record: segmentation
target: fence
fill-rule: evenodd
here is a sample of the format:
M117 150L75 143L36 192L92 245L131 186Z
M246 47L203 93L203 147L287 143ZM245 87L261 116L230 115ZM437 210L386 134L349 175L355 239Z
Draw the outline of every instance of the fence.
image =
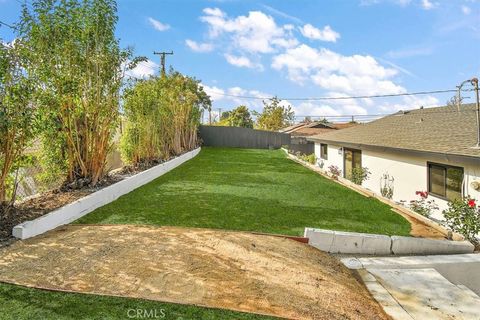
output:
M314 142L309 141L304 137L292 137L291 140L291 144L290 144L288 149L290 153L297 154L295 153L299 152L302 154L309 155L314 153Z
M225 147L233 147L258 149L279 148L285 145L290 145L290 134L281 133L238 127L214 126L200 126L200 135L204 146Z

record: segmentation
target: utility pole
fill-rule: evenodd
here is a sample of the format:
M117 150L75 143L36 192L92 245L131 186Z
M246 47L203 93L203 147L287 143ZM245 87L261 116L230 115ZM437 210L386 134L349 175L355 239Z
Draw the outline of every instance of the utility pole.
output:
M219 122L221 120L222 108L218 108L219 112L219 120L218 118Z
M165 63L166 55L172 55L174 54L173 51L169 52L155 52L154 50L154 55L160 55L161 59L161 74L163 77L166 73L165 67Z
M476 98L476 105L477 125L477 143L476 147L479 148L480 148L480 107L479 88L479 82L478 78L473 78L472 80L471 78L471 83L474 87Z
M459 109L461 104L460 100L461 100L460 90L461 92L462 88L466 83L470 83L474 88L476 99L476 108L477 136L477 143L475 147L476 148L480 148L480 107L479 86L479 82L478 78L471 78L473 79L466 80L462 82L459 86L457 86L458 90L457 97L457 108Z

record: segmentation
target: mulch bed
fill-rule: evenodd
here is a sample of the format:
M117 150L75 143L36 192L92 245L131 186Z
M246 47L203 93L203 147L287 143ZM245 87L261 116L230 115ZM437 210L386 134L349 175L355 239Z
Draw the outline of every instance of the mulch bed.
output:
M0 247L11 244L15 239L12 235L12 231L13 227L21 223L35 219L95 192L122 180L128 177L146 170L170 160L156 160L145 163L141 163L136 167L128 166L112 171L101 181L97 183L94 187L82 184L82 181L77 181L69 185L64 185L57 189L45 192L15 204L14 207L7 207L0 204Z
M17 203L12 207L10 206L0 205L0 247L10 244L14 239L12 235L12 231L13 227L21 223L35 219L66 205L104 188L122 180L127 177L149 168L132 169L129 166L108 175L94 187L88 185L75 188L71 186L64 186L60 188L42 193L25 200Z

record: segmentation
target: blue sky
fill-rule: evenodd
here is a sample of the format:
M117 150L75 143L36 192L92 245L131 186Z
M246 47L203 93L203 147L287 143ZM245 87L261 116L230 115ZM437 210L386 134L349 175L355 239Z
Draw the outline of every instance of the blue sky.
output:
M133 46L137 55L146 56L151 60L133 71L135 76L145 76L158 71L159 57L152 54L154 50L174 51L174 56L167 57L167 63L182 72L200 79L214 100L214 107L228 110L240 104L246 104L251 108L260 110L261 100L243 99L221 95L226 94L262 97L274 95L291 97L345 96L399 93L430 90L451 89L464 80L480 74L480 0L396 0L266 1L207 0L203 1L169 0L118 0L119 18L117 33L123 46ZM313 116L386 113L425 106L443 105L452 94L334 101L285 101L292 105L298 116L309 115ZM17 21L22 0L0 0L0 21L12 23ZM8 41L15 37L8 27L1 26L0 37Z

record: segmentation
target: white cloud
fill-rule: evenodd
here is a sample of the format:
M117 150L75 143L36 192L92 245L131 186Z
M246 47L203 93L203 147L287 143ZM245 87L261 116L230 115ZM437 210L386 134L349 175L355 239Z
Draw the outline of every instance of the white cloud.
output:
M300 30L303 36L307 38L312 39L331 42L336 42L339 37L340 39L340 34L335 31L328 25L326 26L321 30L317 28L310 24L305 24Z
M439 106L439 101L436 97L429 95L421 97L419 96L407 96L403 97L400 101L393 103L389 103L387 102L379 105L379 110L382 112L393 113L402 110L406 110L417 109L421 107L427 108Z
M463 14L468 15L471 13L471 8L465 5L463 5L462 4L461 9L463 13Z
M125 73L127 77L136 78L138 79L147 78L154 75L159 66L159 65L154 62L150 60L149 60L142 62L138 63L136 67L134 69L126 71L126 73Z
M261 111L263 107L262 100L268 98L273 97L272 94L265 93L258 90L248 90L237 86L224 89L214 86L210 86L202 84L206 93L210 96L212 100L214 105L221 106L226 110L230 110L240 105L244 105L248 107L252 110ZM238 97L238 96L242 96L255 97L259 99L250 99Z
M421 4L424 9L427 10L433 9L436 5L437 4L435 4L429 0L422 0Z
M148 20L151 25L158 31L165 31L171 28L170 27L168 24L165 24L151 17L149 17Z
M185 42L188 47L192 50L196 52L211 52L213 49L213 45L210 43L199 43L195 41L188 39L186 39Z
M237 67L256 68L263 70L263 66L261 64L257 64L253 63L250 59L244 56L236 56L229 54L225 54L224 56L228 63Z
M412 47L389 51L386 55L390 58L396 59L401 58L407 58L419 56L427 56L432 54L434 50L435 49L431 46L420 46L416 47Z
M345 56L324 48L320 49L311 48L307 45L303 44L295 48L286 50L286 52L275 56L272 63L272 68L279 70L286 69L291 80L296 82L309 80L326 90L355 95L361 95L405 92L404 88L395 84L391 79L394 76L399 72L395 69L382 67L372 56L357 55Z
M250 11L247 16L239 16L235 18L229 18L224 12L217 8L207 8L202 11L206 14L199 19L209 25L209 34L211 38L216 38L222 35L227 35L230 39L233 46L242 51L253 53L269 53L273 52L278 48L295 46L298 42L293 36L289 30L277 25L272 17L267 15L260 11Z
M208 86L204 84L202 84L203 87L205 92L210 96L213 101L217 101L222 99L226 97L222 95L226 93L225 92L224 90L215 86Z
M436 7L439 4L430 0L419 0L415 1L409 0L361 0L360 4L365 6L383 3L389 3L397 5L404 7L411 4L419 4L422 8L426 10L430 10Z

